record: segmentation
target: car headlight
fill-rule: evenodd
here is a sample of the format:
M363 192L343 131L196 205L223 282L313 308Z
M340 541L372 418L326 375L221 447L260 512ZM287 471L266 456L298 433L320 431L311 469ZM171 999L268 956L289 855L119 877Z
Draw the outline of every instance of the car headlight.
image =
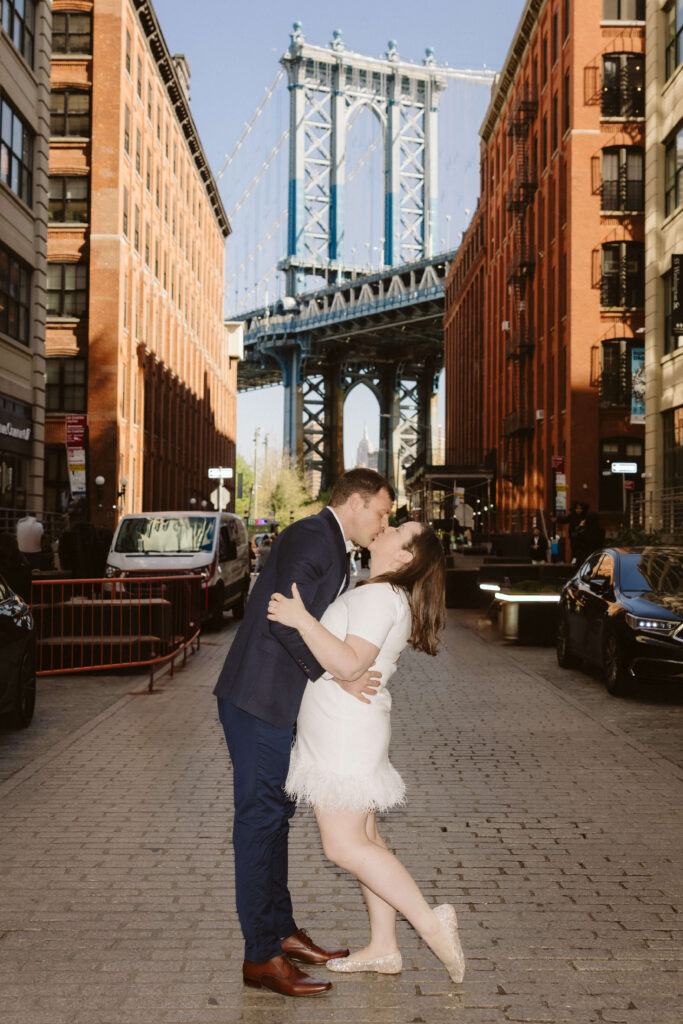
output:
M626 620L629 626L633 629L660 635L671 635L680 624L679 621L668 619L659 619L627 613Z
M105 573L107 578L119 577L123 574L121 569L108 565L107 564Z

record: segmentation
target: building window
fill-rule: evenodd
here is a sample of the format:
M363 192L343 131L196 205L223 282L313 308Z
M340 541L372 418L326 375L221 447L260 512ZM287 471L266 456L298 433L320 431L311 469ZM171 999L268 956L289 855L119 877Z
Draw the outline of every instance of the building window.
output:
M51 135L61 137L88 137L90 130L90 95L89 91L66 89L68 90L52 90L50 101L50 109Z
M150 123L152 122L152 116L153 106L152 97L153 91L151 82L148 82L147 91L147 116Z
M136 141L135 164L136 172L141 176L141 133L139 129L136 129Z
M87 175L71 176L51 175L49 179L49 194L48 221L65 222L88 223L88 215L89 182Z
M69 503L71 494L70 489L65 445L45 445L44 493L45 497L45 511L66 513Z
M147 149L146 156L147 156L146 167L146 188L151 195L152 166L151 165L151 153L150 149Z
M542 78L542 89L547 84L548 78L548 45L547 36L543 36L542 43L541 56Z
M128 156L130 153L130 132L131 128L130 123L130 109L126 104L124 115L124 151Z
M78 318L85 313L87 306L87 266L82 263L65 263L49 262L47 266L47 316Z
M644 155L641 147L608 147L602 150L602 173L601 206L602 211L621 212L642 212L644 208Z
M137 94L139 99L142 100L142 62L139 57L137 60Z
M599 387L600 391L600 408L627 407L631 405L631 385L632 381L631 358L631 351L632 341L628 339L610 339L602 342L601 351L601 366Z
M663 440L663 484L665 488L680 486L683 475L683 405L662 412Z
M30 207L32 201L33 133L12 105L3 97L0 101L0 179L19 197Z
M157 122L156 123L156 132L158 141L161 142L161 108L159 104L157 104L156 111Z
M67 53L90 54L92 49L92 23L90 13L72 12L54 12L52 19L52 48L54 53Z
M30 338L30 295L31 273L30 268L26 265L8 249L0 245L0 332L28 346Z
M86 360L78 357L67 357L65 358L47 358L46 363L46 413L86 412Z
M559 103L557 91L553 96L552 101L552 151L553 153L558 149L559 121Z
M603 243L602 250L601 304L602 308L641 308L644 304L644 247L642 243L634 242Z
M570 103L571 99L570 90L570 72L568 69L565 74L564 83L564 100L563 123L563 133L569 129L570 125Z
M603 20L608 21L618 21L622 20L631 21L645 21L645 0L603 0Z
M671 77L683 58L683 0L673 0L665 10L666 24L666 78Z
M673 137L666 143L665 156L665 212L667 216L683 203L683 123L677 129Z
M147 266L150 266L150 258L151 236L150 224L147 221L145 228L145 262Z
M553 65L557 62L559 49L558 45L559 35L559 12L556 7L552 15L551 40L551 61Z
M645 64L643 55L630 53L608 54L603 57L603 80L601 110L602 116L626 119L643 117L645 109Z
M140 252L140 209L137 203L135 207L134 224L134 246L137 252Z
M571 0L564 0L564 39L568 38L570 32L570 28Z
M35 0L2 0L2 25L16 48L32 69L34 65L35 10L36 6Z
M125 66L127 74L130 76L131 72L132 50L132 40L130 32L126 29L125 54Z
M128 188L124 186L123 193L123 233L125 237L128 237L129 225L129 195Z
M675 351L679 348L683 348L683 335L674 335L672 321L674 300L673 289L673 273L670 271L663 275L662 279L664 286L664 354L668 354Z

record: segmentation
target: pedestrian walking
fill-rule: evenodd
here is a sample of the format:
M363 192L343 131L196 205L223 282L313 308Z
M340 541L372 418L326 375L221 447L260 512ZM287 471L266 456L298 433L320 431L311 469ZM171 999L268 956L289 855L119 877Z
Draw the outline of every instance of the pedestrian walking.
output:
M265 566L267 562L271 552L272 543L269 537L264 537L257 549L257 554L255 566L255 572L260 573Z
M284 792L297 714L307 679L319 679L324 670L297 631L267 620L267 607L273 592L289 593L295 581L301 596L311 613L318 618L349 582L348 554L356 543L366 546L387 524L395 494L389 482L372 469L358 468L341 475L333 489L329 505L318 514L291 524L275 541L265 567L257 579L247 605L245 617L229 651L214 692L232 763L235 813L233 831L237 909L245 941L244 980L249 985L264 986L287 995L304 996L329 990L330 982L313 980L293 963L320 964L348 954L348 949L320 947L295 921L287 880L287 850L289 822L296 805ZM374 695L377 672L368 671L354 679L337 684L347 701L355 695Z
M307 684L297 721L297 735L285 789L291 797L314 807L326 857L358 878L370 917L370 941L366 947L346 957L328 960L327 969L341 973L370 972L397 975L403 967L396 935L396 911L403 914L446 967L454 983L462 982L465 966L459 939L455 909L449 903L430 908L411 875L384 843L377 828L376 813L401 804L405 798L404 782L389 760L391 696L386 686L406 645L433 655L437 652L438 636L445 623L445 557L440 539L429 525L409 521L398 527L388 527L371 542L370 578L336 599L319 621L306 608L294 583L291 598L274 593L269 605L269 619L296 629L326 673L320 681ZM354 678L372 665L382 673L376 695L368 702L350 698L334 683L334 677Z

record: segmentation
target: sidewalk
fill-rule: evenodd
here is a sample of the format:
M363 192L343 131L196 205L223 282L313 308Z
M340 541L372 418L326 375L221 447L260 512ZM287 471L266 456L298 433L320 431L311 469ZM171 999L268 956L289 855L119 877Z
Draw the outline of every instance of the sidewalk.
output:
M155 696L119 695L52 745L46 742L0 783L0 1019L3 1024L274 1024L305 1022L501 1024L505 1022L680 1024L683 988L680 908L682 785L673 764L591 716L590 710L511 657L507 649L485 643L451 613L446 647L437 659L406 653L395 678L393 760L408 782L408 808L385 816L384 835L433 901L452 900L458 908L468 971L464 984L456 988L404 922L399 925L405 972L399 977L338 976L329 995L300 1001L241 986L241 938L233 903L230 770L211 691L234 627L207 636L198 655ZM355 883L323 861L313 817L301 812L294 819L291 841L291 881L298 921L320 941L361 945L367 936L364 910ZM5 748L21 741L3 733L0 742Z

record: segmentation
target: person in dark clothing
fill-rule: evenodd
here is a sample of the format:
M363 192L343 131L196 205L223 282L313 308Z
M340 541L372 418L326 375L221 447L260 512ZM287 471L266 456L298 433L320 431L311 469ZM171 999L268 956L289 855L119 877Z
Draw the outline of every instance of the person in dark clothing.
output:
M362 569L368 569L370 562L370 554L369 549L365 547L360 547L360 563Z
M532 537L529 544L528 550L532 563L539 563L547 561L548 544L548 540L541 532L539 526L533 526Z
M604 541L604 531L600 525L597 516L591 512L589 504L585 502L575 502L570 513L566 516L558 518L557 522L569 525L569 537L573 562L580 564L594 551L600 547Z
M31 587L32 571L29 562L22 554L19 549L16 537L12 533L4 532L0 534L0 573L12 590L22 598L25 602L30 603L31 597Z
M99 528L88 522L77 519L61 537L59 550L60 562L63 569L71 572L74 579L100 578L104 576L106 561L112 538L112 531L105 528Z

